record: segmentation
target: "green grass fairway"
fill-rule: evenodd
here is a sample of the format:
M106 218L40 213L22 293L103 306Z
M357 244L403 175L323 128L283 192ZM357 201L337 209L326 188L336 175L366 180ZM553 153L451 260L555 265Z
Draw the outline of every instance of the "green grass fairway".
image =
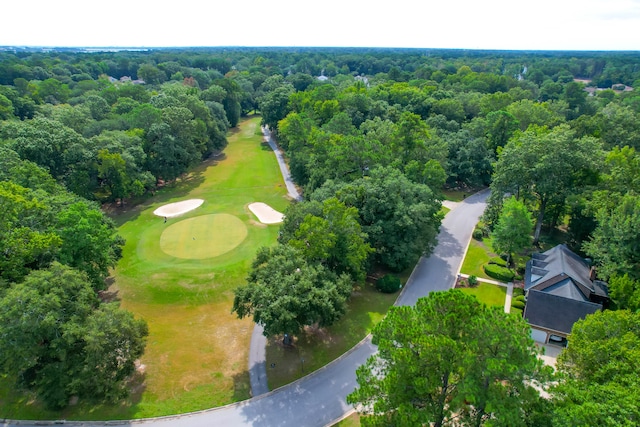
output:
M92 405L84 400L62 412L50 412L43 409L29 396L15 392L12 379L0 379L0 419L99 420L143 418L193 411L218 406L249 398L248 354L253 322L249 319L238 320L231 312L234 289L244 282L257 249L261 246L276 244L279 226L256 223L246 206L260 200L282 213L289 203L276 157L259 135L259 116L244 121L228 135L229 143L222 154L203 163L175 184L159 190L155 196L137 205L132 204L111 214L126 242L122 258L113 273L114 282L108 291L121 300L121 306L147 321L150 331L145 354L141 360L144 369L133 386L134 392L130 400L114 406ZM215 257L209 251L206 257L194 246L180 250L180 256L169 255L161 248L161 240L171 238L163 232L173 233L173 226L179 235L186 233L186 244L200 242L211 229L227 233L243 229L246 235L242 240L237 235L232 243L228 237L213 238L219 251ZM167 223L152 212L162 205L194 198L206 200L202 206L177 218L169 218ZM226 218L235 226L218 226ZM192 229L186 232L181 227Z
M215 257L228 252L235 248L246 238L248 233L247 228L243 222L235 216L227 214L213 214L200 216L180 221L166 228L160 239L160 246L165 253L178 258L191 259L202 259Z

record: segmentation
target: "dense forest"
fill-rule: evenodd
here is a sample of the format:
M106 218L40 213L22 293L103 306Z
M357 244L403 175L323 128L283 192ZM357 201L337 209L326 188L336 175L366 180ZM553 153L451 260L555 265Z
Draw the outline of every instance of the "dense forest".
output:
M573 250L596 261L600 278L608 281L617 315L634 332L625 338L630 352L618 356L629 362L640 344L640 323L631 313L640 309L640 92L640 54L619 52L517 52L405 49L231 48L105 52L14 50L0 50L0 322L0 372L13 375L54 407L64 406L71 395L82 394L115 401L125 393L122 383L144 349L145 323L97 298L124 245L112 222L99 207L135 202L170 183L226 145L226 134L245 114L259 113L286 153L292 175L305 194L305 201L291 205L281 230L279 245L259 251L246 285L238 289L234 309L240 316L252 314L272 319L265 333L298 333L305 324L329 324L342 315L353 284L373 268L399 272L411 266L434 245L441 218L439 211L444 189L493 189L483 222L487 235L497 226L507 193L524 203L534 220L533 244L559 228ZM568 419L593 419L601 410L604 390L638 390L638 378L625 370L614 385L615 375L580 375L579 354L566 369L567 385L558 404L557 426ZM299 305L296 317L273 306L280 282L304 281L308 301ZM613 420L630 410L636 422L639 415L629 400L606 399ZM305 278L296 277L294 266L309 265ZM590 395L586 389L596 382L603 393ZM606 330L608 315L591 321ZM103 375L89 375L89 366L101 366ZM256 283L268 284L268 292L259 291ZM98 334L108 327L112 335Z

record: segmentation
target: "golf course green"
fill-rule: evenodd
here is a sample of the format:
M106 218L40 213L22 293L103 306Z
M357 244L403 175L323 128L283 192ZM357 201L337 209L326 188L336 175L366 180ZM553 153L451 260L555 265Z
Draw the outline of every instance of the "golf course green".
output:
M237 217L229 214L210 214L182 220L166 228L160 237L160 246L165 253L178 258L191 259L202 259L216 257L232 250L244 241L248 233L246 225Z

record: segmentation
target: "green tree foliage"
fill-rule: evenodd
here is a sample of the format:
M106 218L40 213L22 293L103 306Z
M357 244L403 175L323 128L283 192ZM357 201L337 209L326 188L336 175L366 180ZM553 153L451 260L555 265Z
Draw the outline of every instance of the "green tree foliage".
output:
M251 316L255 322L264 326L264 336L283 334L297 335L301 333L305 326L329 326L341 317L346 311L346 302L351 292L351 280L347 274L338 276L321 265L308 263L299 251L288 245L278 245L274 247L264 247L259 249L248 276L246 285L236 288L232 311L240 318Z
M69 205L57 215L57 220L55 225L56 233L63 239L58 258L61 263L74 267L85 273L95 289L105 289L104 279L108 276L109 268L114 267L116 262L121 257L121 250L124 243L120 237L115 233L115 227L112 221L108 218L96 207L84 201L79 201Z
M277 126L279 121L285 118L289 111L288 108L289 97L295 90L291 84L285 82L281 76L272 76L263 83L264 94L258 100L258 106L262 115L262 120L263 124L268 126L271 130L277 130Z
M630 146L637 150L640 149L640 129L638 113L634 111L630 108L613 103L606 106L594 116L594 120L597 127L596 133L600 136L606 148Z
M379 349L356 373L359 387L346 398L350 404L359 404L362 426L414 425L452 426L457 425L474 426L491 425L495 422L505 425L523 425L523 419L529 416L525 408L539 399L539 395L531 390L530 381L542 376L543 370L536 356L537 351L529 335L529 328L521 318L504 313L500 308L484 306L473 297L456 290L436 292L418 300L415 306L392 307L383 321L373 328L373 341Z
M95 192L97 199L111 201L142 195L146 189L154 188L156 178L145 168L147 161L147 156L144 150L144 140L134 131L107 131L91 139L91 143L96 147L103 147L98 149L96 163L97 183L99 187Z
M499 148L504 147L519 127L519 122L513 115L505 111L501 110L499 111L493 111L488 114L486 118L487 126L487 141L489 146L494 152L498 152Z
M372 249L366 241L366 235L361 231L361 227L358 221L358 212L356 208L346 206L335 198L331 198L321 202L302 202L290 206L285 213L285 220L281 229L279 241L298 249L308 263L319 263L338 274L347 273L355 281L364 280L366 272L366 264Z
M493 241L493 248L502 253L507 253L507 264L509 262L513 253L526 248L531 245L531 233L533 228L533 224L531 214L523 202L518 200L513 196L504 201L501 213L492 233Z
M362 230L368 237L368 242L376 251L373 256L375 261L395 271L400 271L414 264L421 255L429 253L433 246L439 229L441 219L440 208L440 201L428 186L412 182L397 169L389 167L373 169L368 177L361 178L350 183L329 182L312 194L312 200L325 200L334 196L346 205L355 207L358 211Z
M225 90L225 97L219 102L221 102L226 113L226 116L231 127L236 127L241 115L241 107L240 103L241 95L241 89L236 81L229 79L220 79L215 82L215 84L221 87Z
M490 184L492 169L492 164L495 160L493 154L487 146L485 139L474 137L469 130L464 129L455 133L449 133L443 137L446 141L449 151L448 159L449 171L448 181L461 186L467 185L472 187Z
M629 194L619 199L619 204L611 209L604 207L599 210L596 215L597 225L591 240L584 243L583 248L599 265L599 274L605 278L612 276L623 276L627 274L635 280L640 279L640 255L638 248L640 233L640 196Z
M115 227L112 221L105 216L96 205L67 192L61 187L50 182L50 176L44 176L42 181L35 181L36 175L30 176L23 183L33 186L33 190L9 181L0 181L0 238L0 249L4 255L0 260L0 277L10 282L19 282L29 271L45 268L54 260L76 268L87 275L95 289L104 288L108 270L120 258L123 241L115 232ZM28 162L17 161L17 165L9 170L21 172L21 167L32 165ZM25 171L44 172L40 169L30 168Z
M570 336L570 344L559 356L557 366L561 374L557 386L553 388L555 426L580 425L617 426L636 426L640 421L640 405L638 407L640 383L637 373L640 362L640 314L624 310L612 311L606 310L589 316L575 323Z
M30 270L45 267L54 259L62 243L61 238L55 233L49 230L46 223L42 225L43 219L49 217L49 210L47 205L36 198L32 192L25 188L11 182L0 181L0 251L3 255L0 259L0 278L10 282L21 280Z
M622 276L611 276L608 281L608 285L611 297L615 302L617 307L623 309L628 309L633 312L640 312L640 280L633 280L627 273Z
M539 103L527 99L523 99L507 106L506 111L514 117L519 124L520 131L525 131L531 125L553 127L560 124L565 120L564 116L555 111L552 104L548 102Z
M501 151L493 176L492 189L498 196L508 193L514 194L519 199L535 202L537 213L534 235L534 244L538 242L547 207L556 204L564 205L567 196L592 180L601 158L600 142L592 138L575 139L573 131L562 125L551 129L530 127L527 131L517 134Z
M569 108L567 114L568 119L573 119L585 113L590 113L591 111L587 102L587 94L584 90L584 85L581 83L571 81L564 86L562 99L567 103Z
M160 84L166 81L167 77L166 73L159 69L154 65L149 63L140 65L137 71L137 77L143 80L149 84Z
M384 293L394 293L398 291L402 286L400 279L396 276L391 274L387 274L375 281L375 288Z
M58 80L53 78L49 78L38 83L36 92L34 94L34 98L40 101L54 104L65 103L68 99L70 95L70 91L68 85L64 84Z
M13 103L4 95L0 93L0 120L6 120L14 117L14 110Z
M67 405L71 396L115 402L127 394L123 381L134 372L134 361L142 355L147 334L146 324L141 320L135 320L131 314L112 305L100 306L95 293L85 276L68 267L55 263L48 269L32 272L22 283L14 285L0 297L0 321L3 326L3 332L0 336L0 368L4 374L17 379L18 385L34 391L51 408L58 409Z
M0 129L0 139L9 140L9 147L18 153L22 159L29 160L43 167L47 168L53 177L60 180L68 175L72 166L69 156L75 146L83 147L87 143L81 135L57 121L43 118L38 118L22 122L18 121L6 122Z
M598 198L597 203L607 206L612 206L617 203L617 198L622 195L628 192L640 193L640 156L635 148L627 146L621 147L615 147L607 153L605 160L604 170L601 176L601 181L599 185L606 192ZM603 202L608 199L607 203Z

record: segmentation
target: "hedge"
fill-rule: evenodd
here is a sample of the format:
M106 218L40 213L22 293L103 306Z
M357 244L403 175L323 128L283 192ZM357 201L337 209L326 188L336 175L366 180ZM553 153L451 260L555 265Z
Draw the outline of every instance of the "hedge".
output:
M513 300L511 306L514 308L524 309L525 305L525 302L517 300Z
M497 280L504 282L511 282L514 277L514 272L508 269L509 268L504 267L494 264L486 264L482 267L487 275Z
M391 274L387 274L381 278L376 281L375 286L378 290L384 293L393 293L399 290L401 286L401 282L399 278Z
M493 257L489 259L489 264L494 264L503 267L507 267L507 264L505 260L500 257Z

